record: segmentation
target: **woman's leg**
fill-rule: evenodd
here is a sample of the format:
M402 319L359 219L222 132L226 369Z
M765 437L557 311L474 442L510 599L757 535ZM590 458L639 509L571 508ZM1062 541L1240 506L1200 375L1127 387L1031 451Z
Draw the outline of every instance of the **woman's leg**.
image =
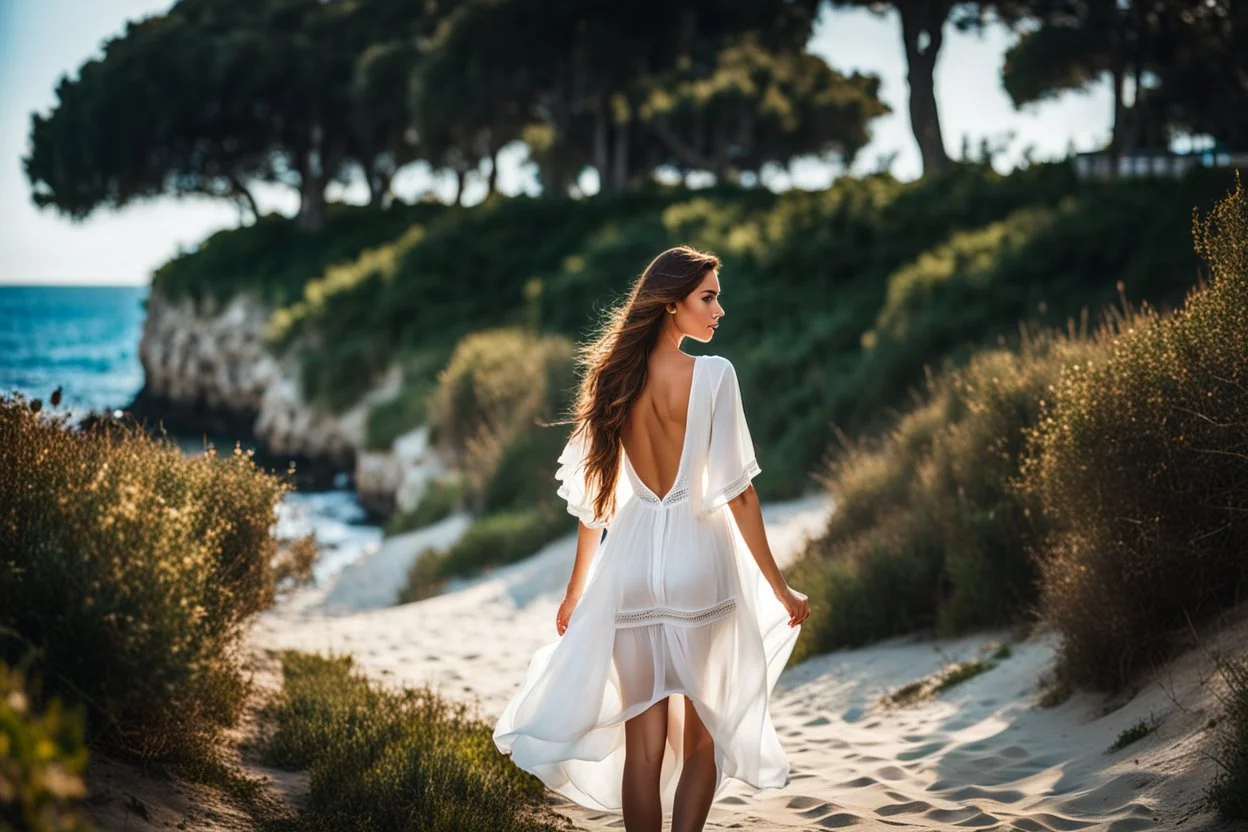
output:
M702 832L714 794L717 775L713 740L697 713L690 698L685 697L685 711L683 743L685 755L675 795L672 822L672 832Z
M668 698L664 697L642 713L625 721L626 749L622 787L622 808L626 832L662 832L662 811L659 789L659 782L667 735Z

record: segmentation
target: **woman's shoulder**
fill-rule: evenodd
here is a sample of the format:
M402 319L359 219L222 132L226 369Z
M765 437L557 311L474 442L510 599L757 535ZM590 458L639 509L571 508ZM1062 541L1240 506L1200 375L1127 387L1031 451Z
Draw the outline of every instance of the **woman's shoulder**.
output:
M722 380L730 375L735 376L735 369L732 363L728 358L718 355L706 355L701 357L705 367L708 371L707 375L711 380L713 387L718 387Z

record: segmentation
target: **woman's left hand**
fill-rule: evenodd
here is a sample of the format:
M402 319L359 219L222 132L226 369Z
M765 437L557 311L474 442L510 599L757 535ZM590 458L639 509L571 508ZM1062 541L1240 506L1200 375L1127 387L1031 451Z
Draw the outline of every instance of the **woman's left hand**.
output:
M558 610L556 618L556 625L559 636L562 636L566 630L571 616L580 599L580 593L574 593L570 591L566 593Z

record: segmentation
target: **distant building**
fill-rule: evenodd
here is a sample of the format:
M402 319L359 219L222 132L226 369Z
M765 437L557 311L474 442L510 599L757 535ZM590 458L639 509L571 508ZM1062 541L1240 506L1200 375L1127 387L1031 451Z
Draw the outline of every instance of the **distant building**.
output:
M1248 168L1248 153L1234 153L1221 150L1214 150L1185 153L1176 153L1166 150L1139 150L1115 155L1105 151L1074 154L1073 161L1076 174L1082 180L1094 179L1157 177L1180 177L1195 167L1225 167Z

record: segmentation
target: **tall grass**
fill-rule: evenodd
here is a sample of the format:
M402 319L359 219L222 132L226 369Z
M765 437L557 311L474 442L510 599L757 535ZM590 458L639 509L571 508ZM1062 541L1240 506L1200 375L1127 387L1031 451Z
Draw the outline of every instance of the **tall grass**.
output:
M276 728L265 743L266 762L285 769L310 771L309 802L299 821L279 826L284 830L331 830L439 832L540 832L564 827L543 804L545 788L537 778L519 769L493 746L492 728L466 704L445 699L429 687L395 690L378 687L353 669L351 657L325 657L288 651L283 654L284 689L271 706Z
M151 439L138 430L103 423L85 432L74 431L17 397L0 399L0 658L10 662L34 647L48 692L85 705L90 742L101 741L119 751L148 759L191 755L210 745L221 727L234 723L249 687L233 655L248 621L274 600L275 510L288 485L257 468L247 452L186 458L172 442Z
M1183 308L1166 317L1145 309L1082 361L1069 362L1055 381L1043 415L1029 438L1029 457L1019 484L1041 507L1053 530L1041 547L1041 578L1043 614L1062 632L1061 669L1076 684L1112 689L1169 653L1174 633L1241 599L1248 584L1248 466L1248 201L1238 181L1233 192L1193 224L1197 248L1209 265L1210 283L1190 292Z
M1077 330L1067 334L1025 327L1020 350L994 349L976 354L966 366L929 377L925 398L887 433L850 442L830 458L821 478L837 505L824 533L812 542L791 571L791 579L812 598L812 614L795 650L796 662L812 654L923 628L948 633L1018 621L1031 615L1036 595L1036 571L1027 552L1043 521L1031 501L1006 486L1021 466L1025 428L1037 420L1042 400L1061 364L1089 348Z
M1225 699L1220 732L1219 748L1214 757L1220 771L1209 787L1208 796L1221 813L1228 817L1243 819L1248 818L1248 658L1241 657L1236 659L1219 659L1218 668L1227 685L1228 691Z

